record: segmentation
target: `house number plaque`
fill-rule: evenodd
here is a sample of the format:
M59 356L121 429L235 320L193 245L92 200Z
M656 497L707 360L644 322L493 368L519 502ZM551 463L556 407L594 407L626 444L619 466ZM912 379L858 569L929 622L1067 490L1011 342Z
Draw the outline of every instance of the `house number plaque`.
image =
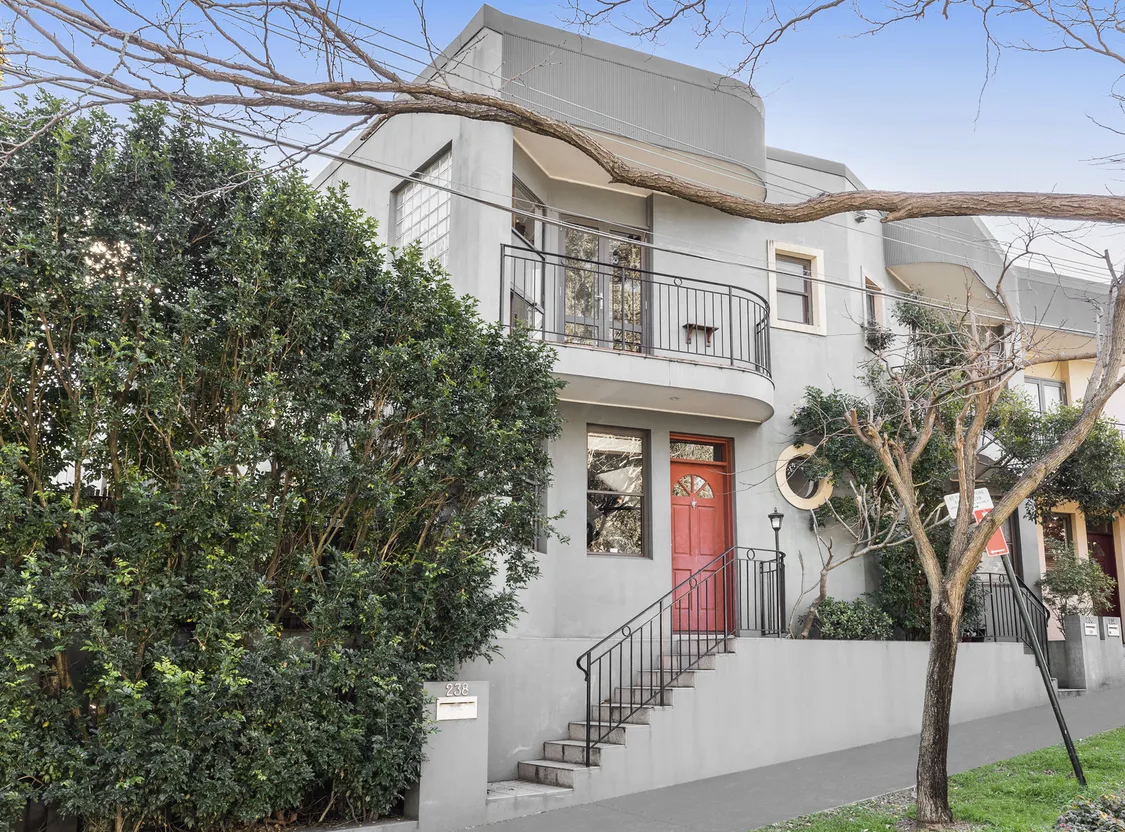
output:
M469 683L455 682L445 684L446 695L436 698L436 721L463 720L477 719L478 713L478 696L469 695Z

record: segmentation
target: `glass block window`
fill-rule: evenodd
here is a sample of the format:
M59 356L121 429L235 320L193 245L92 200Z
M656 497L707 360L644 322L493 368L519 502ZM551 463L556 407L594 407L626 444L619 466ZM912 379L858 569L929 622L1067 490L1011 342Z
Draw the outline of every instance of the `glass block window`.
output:
M451 196L448 190L429 187L426 183L434 183L447 187L451 186L451 152L447 151L418 172L416 177L398 190L395 195L395 240L397 245L405 246L419 241L426 259L437 259L443 266L447 265L447 255L449 243L450 211Z

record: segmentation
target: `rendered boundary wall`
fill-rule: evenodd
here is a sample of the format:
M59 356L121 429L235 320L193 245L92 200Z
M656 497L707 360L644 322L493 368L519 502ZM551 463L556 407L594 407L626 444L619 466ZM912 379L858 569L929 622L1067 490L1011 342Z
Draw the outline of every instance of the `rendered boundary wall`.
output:
M598 777L593 799L704 778L915 734L919 731L928 643L907 642L804 641L744 638L735 640L735 653L719 655L715 671L696 673L694 689L677 695L674 707L653 712L650 730L630 740L627 782L610 782ZM542 758L542 742L565 736L567 723L581 719L585 701L584 681L574 662L593 639L500 639L501 657L464 666L460 678L490 681L492 706L489 734L488 780L514 779L518 761ZM1044 704L1048 701L1033 657L1017 643L967 643L960 645L953 703L954 723Z

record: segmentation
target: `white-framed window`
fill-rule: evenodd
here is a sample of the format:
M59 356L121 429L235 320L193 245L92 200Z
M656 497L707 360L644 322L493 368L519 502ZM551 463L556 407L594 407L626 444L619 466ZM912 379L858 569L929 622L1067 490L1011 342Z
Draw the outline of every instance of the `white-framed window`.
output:
M880 327L884 325L883 298L883 290L881 286L865 274L864 279L864 326L868 328Z
M1067 400L1065 383L1057 380L1037 378L1025 376L1024 381L1025 389L1029 395L1030 401L1033 408L1041 414L1067 404Z
M823 278L823 252L806 246L770 241L767 248L769 280L771 327L822 335L826 334L825 315L825 294Z
M531 190L517 177L513 174L512 187L512 200L514 211L512 215L512 228L532 249L543 250L543 218L546 214L545 206Z
M429 187L428 182L448 188L451 184L451 150L447 149L418 171L413 178L399 187L393 194L394 218L394 237L396 245L403 246L419 242L427 259L437 259L443 266L447 265L449 241L451 195L449 191L441 188Z
M647 471L649 438L647 431L587 425L587 553L648 557Z

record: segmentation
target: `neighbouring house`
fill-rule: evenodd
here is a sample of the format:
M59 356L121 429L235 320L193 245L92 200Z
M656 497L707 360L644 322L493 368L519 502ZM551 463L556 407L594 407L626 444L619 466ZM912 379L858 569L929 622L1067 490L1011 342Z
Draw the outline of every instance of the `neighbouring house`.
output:
M817 560L806 512L824 498L829 484L803 478L788 416L809 384L861 391L856 369L871 356L864 332L889 324L891 298L910 292L988 310L1003 254L983 224L969 218L886 224L861 212L788 227L739 219L681 200L616 184L589 159L564 144L505 125L425 114L400 115L372 126L317 178L320 185L348 183L351 200L376 218L392 244L420 241L426 254L442 261L457 289L475 296L484 315L556 346L565 429L551 447L555 480L543 500L562 537L542 541L541 576L525 591L521 621L499 640L500 656L463 668L460 679L490 682L489 821L914 733L920 711L926 645L882 642L791 642L773 638L786 624L803 581L801 556ZM485 5L426 73L454 86L487 91L586 129L630 161L753 198L782 202L865 186L846 165L766 145L763 102L746 83L507 15ZM993 631L994 643L966 644L959 661L955 720L1038 704L1045 698L1033 660L1018 642ZM1054 277L1027 271L1009 293L1071 343L1090 338L1094 309L1070 298ZM1021 515L1007 529L1021 577L1032 588L1044 569L1042 530ZM1082 396L1083 367L1074 365L1024 379L1043 407ZM1088 530L1075 514L1065 532L1119 573L1122 527ZM847 600L872 589L877 576L871 563L857 562L831 574L831 594ZM1105 287L1079 281L1074 286L1093 297Z

